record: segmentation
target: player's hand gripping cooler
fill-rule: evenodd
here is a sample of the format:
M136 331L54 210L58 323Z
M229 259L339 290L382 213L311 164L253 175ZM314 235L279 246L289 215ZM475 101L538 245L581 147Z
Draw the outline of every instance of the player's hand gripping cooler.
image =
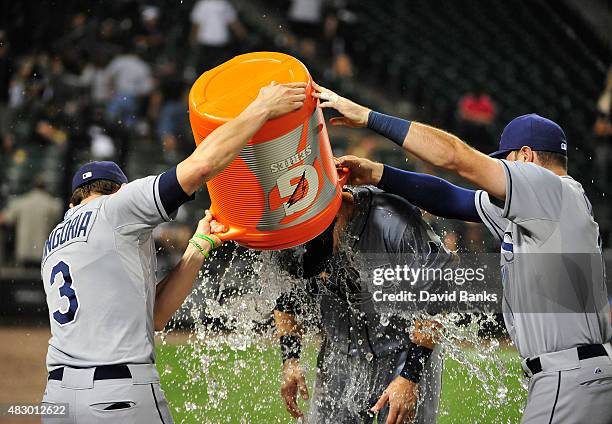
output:
M211 210L217 220L226 225L230 230L220 238L234 240L247 247L255 249L274 250L289 248L306 242L322 233L332 222L341 204L341 189L348 176L346 172L336 169L323 116L316 99L311 96L312 80L306 67L298 60L288 55L274 52L256 52L238 56L206 72L194 83L189 96L190 121L197 145L214 129L237 116L256 98L260 89L273 81L277 83L304 82L308 84L304 106L299 110L269 121L252 137L240 154L225 170L207 183L212 203Z

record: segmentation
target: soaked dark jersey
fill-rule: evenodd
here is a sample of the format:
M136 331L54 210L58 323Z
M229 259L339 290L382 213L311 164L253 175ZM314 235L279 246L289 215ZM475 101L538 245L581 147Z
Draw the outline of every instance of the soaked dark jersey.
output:
M454 258L428 224L423 220L419 209L402 198L370 186L350 188L354 198L354 213L344 229L339 249L325 267L326 277L311 278L305 282L304 290L295 290L282 296L277 303L277 310L298 314L308 300L317 307L321 326L327 340L349 355L372 355L379 357L407 347L411 331L411 319L409 314L383 312L372 299L372 286L370 279L372 269L399 265L444 267L452 262ZM301 291L306 294L307 299L300 295Z

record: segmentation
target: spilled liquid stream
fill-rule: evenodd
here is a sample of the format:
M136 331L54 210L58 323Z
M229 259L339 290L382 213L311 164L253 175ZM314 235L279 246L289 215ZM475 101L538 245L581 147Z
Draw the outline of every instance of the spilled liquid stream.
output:
M197 286L182 311L182 321L191 321L192 327L185 343L177 345L171 358L160 371L170 384L165 391L180 391L180 402L170 401L174 414L183 418L181 422L230 422L243 423L276 422L292 422L280 400L281 363L280 352L271 323L271 315L279 295L293 285L303 283L292 279L276 265L272 254L238 250L225 264L204 268ZM445 329L440 336L445 366L442 392L453 391L453 400L442 402L439 412L439 422L516 422L502 417L496 418L498 412L513 407L516 418L525 395L526 383L518 371L518 358L506 341L483 335L482 329L495 322L493 314L471 317L456 312L437 317ZM316 323L320 317L303 314L299 318L307 330L303 343L308 358L301 361L310 388L314 382L316 367L314 358L321 342ZM341 402L362 397L367 381L349 381L349 388ZM388 318L382 315L381 325L389 325ZM162 333L162 345L167 345L167 335ZM406 313L407 318L418 318L412 313ZM462 398L472 399L463 404Z

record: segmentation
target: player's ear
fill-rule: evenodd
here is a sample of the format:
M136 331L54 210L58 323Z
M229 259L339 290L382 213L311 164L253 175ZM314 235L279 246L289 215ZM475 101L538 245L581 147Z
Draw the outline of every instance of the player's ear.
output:
M523 146L517 154L516 156L516 160L524 162L534 162L535 158L535 154L533 150L528 146Z
M75 208L74 207L73 203L69 203L69 209Z

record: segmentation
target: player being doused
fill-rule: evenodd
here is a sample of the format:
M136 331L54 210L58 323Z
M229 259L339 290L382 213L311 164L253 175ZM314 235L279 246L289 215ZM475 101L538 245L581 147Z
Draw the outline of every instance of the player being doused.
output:
M437 325L433 320L412 321L409 314L381 315L372 302L372 287L363 276L365 263L370 268L408 264L419 267L427 264L434 267L452 266L455 256L445 248L440 239L423 220L419 209L397 196L367 186L345 190L342 194L342 204L334 222L324 233L302 247L277 253L279 266L301 281L295 288L280 295L274 315L283 357L283 376L281 394L289 413L295 418L304 416L297 403L298 393L305 401L309 396L303 371L300 365L301 333L300 318L313 311L320 321L322 344L318 359L318 374L306 421L310 423L372 423L377 413L379 423L405 423L414 418L417 423L436 423L441 383L442 359L435 340Z

